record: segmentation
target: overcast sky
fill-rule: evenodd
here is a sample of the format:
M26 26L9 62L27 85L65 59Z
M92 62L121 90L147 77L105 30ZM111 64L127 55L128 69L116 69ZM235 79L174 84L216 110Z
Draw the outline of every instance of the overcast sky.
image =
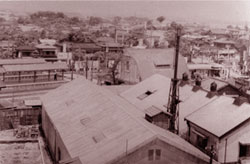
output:
M80 13L84 16L104 16L108 17L113 16L143 16L153 18L163 15L167 18L172 19L185 19L197 21L215 21L229 21L234 22L238 21L245 22L250 21L250 1L188 1L190 0L182 1L152 1L148 0L144 1L134 1L128 1L63 1L0 1L0 9L9 9L13 11L22 12L49 11L58 11L67 12Z

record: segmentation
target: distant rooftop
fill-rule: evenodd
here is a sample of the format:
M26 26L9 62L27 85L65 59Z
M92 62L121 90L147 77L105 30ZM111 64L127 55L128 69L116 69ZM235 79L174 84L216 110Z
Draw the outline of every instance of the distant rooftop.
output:
M30 64L42 64L47 62L43 59L29 58L25 58L27 59L1 59L0 62L0 66L7 65L15 65Z

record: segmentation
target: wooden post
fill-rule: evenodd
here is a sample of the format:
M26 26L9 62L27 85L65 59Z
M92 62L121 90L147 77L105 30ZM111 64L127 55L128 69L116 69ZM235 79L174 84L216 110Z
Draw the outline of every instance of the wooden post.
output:
M34 82L36 82L36 71L34 71Z
M21 80L21 72L19 70L18 75L18 81L20 84Z
M62 80L64 80L64 70L62 70Z
M91 61L91 81L93 81L93 58Z
M50 81L50 74L51 70L48 70L48 81Z

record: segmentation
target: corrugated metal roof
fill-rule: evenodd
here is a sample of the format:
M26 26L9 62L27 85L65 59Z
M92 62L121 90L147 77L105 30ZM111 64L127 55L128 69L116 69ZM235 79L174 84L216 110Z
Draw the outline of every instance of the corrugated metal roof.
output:
M250 117L250 105L245 103L240 106L233 105L234 99L229 97L224 96L220 96L220 97L216 99L190 115L186 117L187 120L191 122L208 131L218 137L220 137L234 128L246 120Z
M135 59L139 72L139 74L142 79L143 80L147 78L156 73L172 78L174 74L173 64L174 58L174 53L175 55L174 49L135 49L129 48L131 49L126 49L125 54L126 55L130 56ZM177 74L178 78L181 78L183 73L185 72L189 74L188 68L184 58L180 55L179 54L178 72ZM170 67L167 67L159 68L154 64L157 63L166 65L170 64Z
M47 62L43 59L36 59L32 58L29 58L25 59L1 59L0 61L0 65L16 65L20 64L18 65L23 64L40 64L45 63Z
M67 64L65 63L46 63L44 64L37 64L21 65L4 65L3 68L4 68L6 72L10 72L25 71L37 71L54 70L64 70L68 69Z
M128 153L148 143L156 138L160 138L169 144L186 152L205 159L207 158L206 156L188 143L176 135L161 129L149 123L142 117L143 113L134 106L125 100L102 87L93 84L83 78L78 78L71 82L49 92L49 93L42 97L43 106L59 133L71 157L79 156L82 163L101 164L115 160L125 155L126 149L126 142L128 142Z

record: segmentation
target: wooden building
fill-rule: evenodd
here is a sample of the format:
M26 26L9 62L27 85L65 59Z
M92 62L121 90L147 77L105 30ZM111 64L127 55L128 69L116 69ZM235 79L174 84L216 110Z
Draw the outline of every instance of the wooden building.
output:
M21 47L17 47L16 50L16 57L19 58L27 57L31 57L35 56L33 57L38 57L38 51L37 53L35 47L29 46L19 46Z
M64 163L69 162L73 164L107 164L123 164L127 163L142 164L147 164L151 163L156 164L170 163L174 164L183 163L196 164L208 163L209 158L178 136L156 126L143 119L144 113L139 110L133 105L124 99L107 90L88 81L83 78L79 78L50 92L42 97L43 106L42 115L42 125L47 143L50 151L55 162Z
M244 161L249 155L249 148L250 138L246 138L245 134L250 130L250 120L249 122L250 114L250 105L240 98L236 99L224 96L220 96L220 97L209 103L205 105L198 110L191 114L186 117L187 123L189 128L188 133L188 138L189 142L201 150L209 154L212 146L213 146L215 154L214 159L221 163L236 163L240 162L243 157ZM249 163L249 157L248 160Z
M34 99L32 104L28 103L28 104L24 102L24 103L18 105L11 102L7 100L1 100L0 103L0 130L3 130L16 128L20 125L35 125L40 123L41 119L41 105L42 107L41 101L36 100L35 102Z

